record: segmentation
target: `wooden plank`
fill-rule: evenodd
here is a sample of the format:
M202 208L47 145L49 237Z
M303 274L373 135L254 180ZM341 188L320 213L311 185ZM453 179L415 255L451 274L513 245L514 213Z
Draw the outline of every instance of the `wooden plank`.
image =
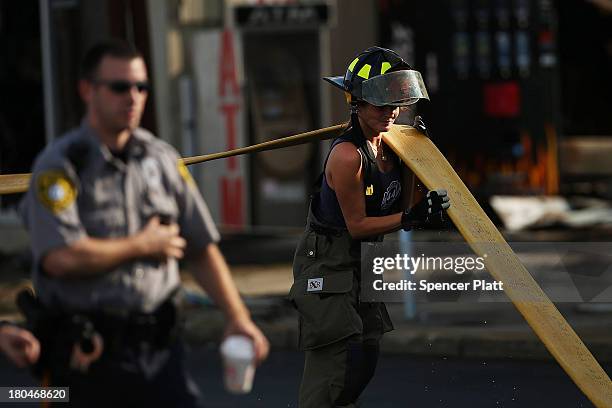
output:
M245 154L249 154L267 151L314 142L331 139L340 135L348 127L348 123L344 123L329 127L272 140L253 145L232 150L199 156L187 157L181 159L185 165L189 165ZM14 174L0 175L0 195L18 193L23 193L28 191L31 174Z
M448 192L451 204L448 215L475 253L484 257L487 269L495 279L503 282L505 292L521 314L560 365L596 407L612 407L612 382L605 372L575 332L535 281L523 265L446 159L429 138L412 127L395 125L384 137L385 142L394 150L403 161L429 189L445 188Z
M18 193L22 193L27 191L31 176L31 174L18 174L0 175L0 195Z

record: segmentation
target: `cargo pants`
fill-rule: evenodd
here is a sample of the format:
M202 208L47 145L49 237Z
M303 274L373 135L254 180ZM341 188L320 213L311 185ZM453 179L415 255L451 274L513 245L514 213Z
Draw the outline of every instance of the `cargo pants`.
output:
M356 407L358 398L374 375L379 353L379 342L384 332L394 329L384 303L359 302L360 276L360 242L352 239L347 230L326 226L318 221L310 208L306 229L295 252L293 267L294 280L289 296L299 313L299 349L305 351L305 363L299 394L299 408Z

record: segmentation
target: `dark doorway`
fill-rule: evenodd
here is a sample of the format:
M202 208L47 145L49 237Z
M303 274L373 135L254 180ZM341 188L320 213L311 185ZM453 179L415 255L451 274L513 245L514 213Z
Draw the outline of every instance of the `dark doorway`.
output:
M34 157L45 146L43 95L39 17L39 6L37 1L20 2L3 0L0 3L0 174L29 173ZM15 206L21 196L14 194L0 197L0 203L2 210Z

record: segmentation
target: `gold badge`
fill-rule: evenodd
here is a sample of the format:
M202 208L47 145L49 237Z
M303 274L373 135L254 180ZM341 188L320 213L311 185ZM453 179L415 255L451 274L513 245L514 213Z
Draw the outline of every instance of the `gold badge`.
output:
M67 208L75 201L77 194L76 189L73 183L66 175L63 171L57 170L51 170L40 173L37 178L36 187L37 196L40 202L48 209L56 215Z
M192 186L196 185L193 179L191 174L182 160L178 160L177 165L177 166L179 173L183 179L188 185Z
M370 196L374 194L374 189L372 184L366 187L366 196Z

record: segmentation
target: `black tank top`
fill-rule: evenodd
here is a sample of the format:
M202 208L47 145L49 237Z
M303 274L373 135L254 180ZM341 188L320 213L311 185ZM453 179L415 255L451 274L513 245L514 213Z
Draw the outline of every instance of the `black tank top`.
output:
M363 172L363 185L367 216L384 216L399 211L399 200L401 193L401 185L399 159L394 153L391 159L395 161L393 168L388 172L384 173L379 170L372 150L362 132L356 115L352 115L350 128L333 142L326 159L323 172L319 180L320 190L313 198L313 210L317 218L330 226L346 228L346 224L334 190L329 187L325 175L325 168L332 149L338 144L345 142L353 143L358 149L361 156Z

